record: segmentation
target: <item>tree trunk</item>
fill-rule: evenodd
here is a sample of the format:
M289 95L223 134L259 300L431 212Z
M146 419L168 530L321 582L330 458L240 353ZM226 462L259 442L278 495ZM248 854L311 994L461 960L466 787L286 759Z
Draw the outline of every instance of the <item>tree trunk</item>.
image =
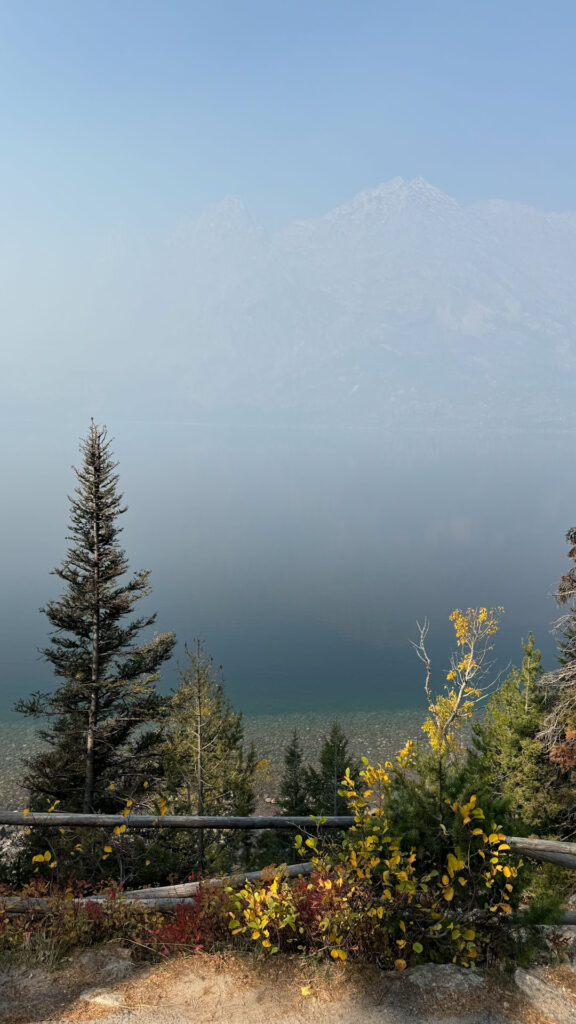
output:
M100 458L99 443L95 429L92 423L92 440L98 447L94 463L92 487L93 513L92 525L93 535L93 547L92 640L91 688L87 727L85 781L83 803L83 813L88 813L93 809L95 781L95 736L98 719L98 710L99 696L98 692L100 668L100 639L99 635L100 619L100 551L99 547L100 531L99 511L100 475Z
M90 698L87 733L85 782L83 802L83 813L91 813L94 796L95 774L95 756L94 746L96 726L98 715L98 692L97 688L92 688Z

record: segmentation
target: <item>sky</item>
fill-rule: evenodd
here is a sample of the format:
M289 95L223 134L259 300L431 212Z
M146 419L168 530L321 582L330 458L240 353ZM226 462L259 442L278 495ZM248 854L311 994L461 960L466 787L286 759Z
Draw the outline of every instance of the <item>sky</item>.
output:
M185 0L101 0L96 4L65 0L29 0L24 4L3 0L0 4L0 178L0 222L5 245L28 237L47 250L81 234L166 229L229 194L241 194L254 216L269 226L321 214L358 191L398 175L409 178L421 175L462 202L495 197L515 200L548 210L573 206L576 145L572 73L576 10L571 0L485 0L480 4L455 0L365 0L361 3L339 0L212 0L211 4Z

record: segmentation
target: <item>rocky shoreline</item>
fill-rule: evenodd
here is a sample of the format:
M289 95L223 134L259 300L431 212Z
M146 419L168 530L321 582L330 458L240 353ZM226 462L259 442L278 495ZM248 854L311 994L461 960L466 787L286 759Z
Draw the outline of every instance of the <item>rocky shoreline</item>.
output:
M389 758L410 738L417 739L421 733L421 726L425 713L423 709L392 710L333 713L329 711L283 714L244 715L245 738L247 743L254 742L259 758L268 763L263 764L259 788L269 801L273 801L283 766L283 752L294 730L298 731L303 749L305 761L312 763L316 761L323 738L333 721L338 720L349 739L351 754L356 757L365 756L374 761L383 761ZM22 808L26 802L26 794L21 785L23 759L38 749L37 727L26 721L10 719L0 722L0 807L9 810Z

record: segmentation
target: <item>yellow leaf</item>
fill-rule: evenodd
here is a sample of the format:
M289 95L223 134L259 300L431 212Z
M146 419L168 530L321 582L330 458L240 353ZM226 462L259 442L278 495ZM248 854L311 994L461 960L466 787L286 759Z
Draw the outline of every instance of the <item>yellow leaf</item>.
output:
M126 801L126 807L129 808L133 805L133 801L134 800L130 799Z
M22 813L23 813L24 816L26 816L30 813L30 809L29 808L25 808Z
M105 853L112 853L112 847L108 845L103 848Z
M347 957L347 956L346 952L342 949L338 949L337 952L340 959L340 960L345 961Z
M151 862L148 858L145 862L145 865L148 866L149 866Z
M271 943L269 939L265 939L262 943L262 946L267 948L271 946Z
M453 900L454 894L454 890L452 886L448 886L444 891L443 895L445 900L449 902Z
M143 788L147 788L149 787L149 783L148 781L144 781L143 786Z
M395 959L394 964L395 970L399 971L403 971L406 967L406 961L403 959Z
M51 851L47 850L44 854L44 861L48 862L52 859L52 855Z
M253 940L257 940L260 936L260 931L254 931L251 936Z
M406 926L403 920L402 919L399 923L399 926L402 932L405 932L406 930Z
M331 957L334 959L338 959L339 957L338 952L336 949L332 949L330 952Z
M121 835L125 830L126 832L126 826L124 825L118 825L120 826L115 826L114 830L114 834L119 835Z
M464 932L463 938L467 941L473 941L475 938L475 931L472 929L468 929L468 930Z
M55 860L49 864L49 868L52 869L54 869L57 865L57 861Z
M115 789L115 785L112 783L111 783L108 788L109 790L113 790Z
M307 986L302 986L301 988L301 992L302 996L309 996L311 993L311 988L308 984Z

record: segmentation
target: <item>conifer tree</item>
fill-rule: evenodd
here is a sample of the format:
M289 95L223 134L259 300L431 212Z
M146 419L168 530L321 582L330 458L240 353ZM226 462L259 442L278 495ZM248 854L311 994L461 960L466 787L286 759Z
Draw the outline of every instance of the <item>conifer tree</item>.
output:
M559 637L559 656L560 668L545 675L541 683L545 712L539 735L551 759L559 768L567 780L576 768L576 565L575 563L560 579L556 594L557 603L566 610L555 627ZM572 562L576 563L576 528L567 531L566 540L571 546L567 556ZM571 829L576 816L576 806L571 811Z
M513 669L497 691L493 693L488 703L484 720L474 724L474 744L478 755L471 755L471 772L477 780L477 785L487 784L493 796L504 801L505 812L515 831L534 831L544 834L554 828L564 815L566 807L566 791L557 768L550 760L538 736L543 716L543 698L539 683L543 674L540 651L535 648L532 632L523 645L524 655L520 669Z
M242 716L234 711L225 695L221 667L215 671L212 658L206 655L201 640L196 638L193 650L186 648L187 663L184 669L179 671L180 683L166 704L166 736L162 757L165 790L170 799L171 813L206 815L250 815L254 809L254 776L256 768L256 756L253 746L244 752ZM172 841L173 849L189 867L193 861L201 872L207 867L227 867L238 853L238 840L245 842L245 838L237 833L232 841L228 838L224 848L221 834L207 833L201 828L193 835L183 835Z
M295 729L284 755L284 770L280 785L278 806L281 814L288 816L302 816L310 813L310 804L307 790L302 748L297 731Z
M142 733L142 726L157 719L161 702L155 688L159 666L170 657L175 641L174 633L159 634L142 646L136 642L139 632L155 623L155 614L129 619L135 603L149 593L149 572L144 570L127 579L128 560L119 543L119 518L127 511L117 490L118 478L106 430L92 422L87 437L81 442L82 466L74 471L78 482L71 500L69 547L64 561L54 572L66 586L65 593L42 608L53 628L50 644L43 652L61 682L51 694L38 692L15 705L19 712L37 718L48 718L49 724L38 731L47 748L27 761L25 780L33 801L60 800L62 809L87 812L108 810L115 807L113 791L134 787L152 741L151 733Z
M348 740L338 722L333 722L329 734L325 736L320 755L318 768L310 767L305 771L306 786L310 796L310 803L314 813L329 815L344 815L348 813L347 799L339 795L339 791L342 787L342 780L348 767L353 778L357 777L360 767L357 761L351 758L348 752Z

